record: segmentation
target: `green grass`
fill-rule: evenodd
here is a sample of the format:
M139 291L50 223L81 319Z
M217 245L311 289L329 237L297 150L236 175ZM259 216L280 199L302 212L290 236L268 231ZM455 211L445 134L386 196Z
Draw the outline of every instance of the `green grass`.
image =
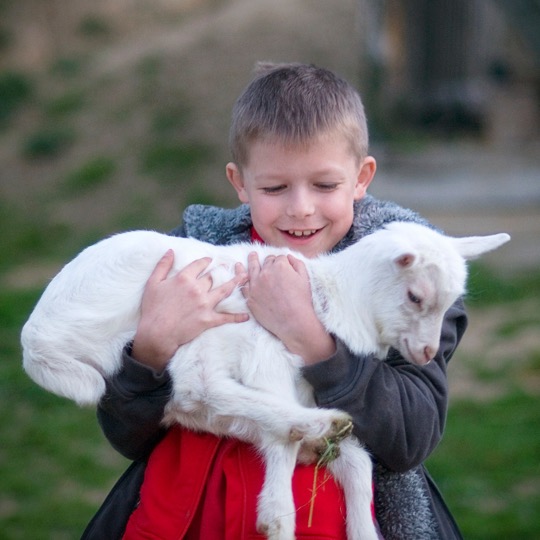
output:
M103 156L98 156L87 161L71 172L65 177L61 183L60 190L63 195L78 197L83 193L94 189L108 182L114 174L116 167L114 160L111 158Z
M540 297L540 272L534 272L516 276L511 279L505 279L489 268L481 263L475 262L470 265L468 281L467 305L483 307L518 300L522 300L529 297Z
M154 112L151 124L152 132L158 137L168 137L176 131L180 131L188 126L188 122L190 110L187 106L182 106L183 102L180 98L179 103L169 107L163 107Z
M73 249L73 244L69 241L70 235L68 228L62 225L52 224L36 211L36 215L32 219L27 216L29 212L18 206L0 199L0 240L0 251L4 256L0 257L0 273L16 266L37 259L58 256L60 251L64 251L69 245Z
M2 71L0 74L0 127L3 127L12 118L25 102L29 100L32 94L33 88L33 84L29 77L22 73L11 71Z
M76 136L73 129L63 126L48 126L34 132L27 136L22 145L22 156L29 160L50 159L56 158L64 153L71 147L75 140Z
M78 537L95 510L125 466L125 461L112 451L99 431L94 410L78 408L72 403L47 393L32 382L22 371L19 337L20 329L40 294L36 291L4 291L0 292L0 404L0 430L2 434L2 443L0 447L0 538L5 539L73 539Z
M470 540L485 540L517 538L524 539L540 538L540 448L540 398L517 390L489 403L457 402L451 407L444 440L427 464L428 468L436 480L456 518L465 537Z
M152 145L144 151L141 161L141 167L143 172L160 180L166 182L177 182L179 178L192 176L196 169L201 165L212 158L213 152L211 148L204 144L196 142L181 144L157 143Z
M105 18L95 15L86 15L79 24L78 29L80 34L88 38L99 38L108 37L112 32L109 24Z
M74 56L62 57L56 59L50 68L50 72L52 76L64 80L70 79L71 80L79 76L84 72L86 60L85 58Z
M44 106L45 113L52 119L63 118L82 110L85 104L85 97L81 90L70 90L65 92L61 95L53 98L47 103Z

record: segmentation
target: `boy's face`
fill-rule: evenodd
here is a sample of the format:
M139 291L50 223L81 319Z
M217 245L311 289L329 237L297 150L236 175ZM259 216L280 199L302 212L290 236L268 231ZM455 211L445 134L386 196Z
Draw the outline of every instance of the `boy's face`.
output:
M241 170L233 163L227 164L227 175L238 194L240 201L249 204L254 227L266 244L291 248L307 257L313 257L330 250L343 238L350 228L353 220L353 202L363 197L374 175L376 166L374 158L368 157L361 163L353 156L344 138L327 136L316 140L307 147L287 148L279 144L264 142L255 142L250 148L248 163Z

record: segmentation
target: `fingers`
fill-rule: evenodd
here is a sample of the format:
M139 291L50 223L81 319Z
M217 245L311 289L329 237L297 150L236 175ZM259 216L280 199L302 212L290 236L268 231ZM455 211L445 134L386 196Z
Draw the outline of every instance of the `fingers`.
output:
M248 256L248 273L250 277L253 276L257 275L260 271L261 267L257 252L251 252Z
M281 264L285 263L289 266L290 262L287 255L269 255L264 259L263 266L271 266L277 264Z
M185 287L187 283L197 284L198 295L208 295L208 305L215 307L221 301L231 295L235 288L245 285L249 281L249 276L248 272L242 263L236 263L234 269L234 276L229 280L214 288L211 272L206 272L212 261L211 257L204 257L191 262L173 277L180 286ZM153 283L156 286L167 279L174 264L174 251L170 248L157 263L148 281ZM221 314L228 317L226 322L241 322L249 318L247 314ZM260 268L257 254L253 253L247 264L252 268Z
M206 271L213 260L207 256L193 261L187 265L173 277L177 287L188 287L195 293L199 295L204 295L211 291L213 286L213 282L211 274Z
M215 298L214 305L231 294L235 287L244 285L248 280L249 277L246 268L240 263L236 263L234 270L234 276L228 281L214 288L212 274L207 271L212 261L211 257L205 257L193 261L187 265L173 277L181 287L189 283L196 285L199 294L207 294L211 295ZM174 262L174 254L173 250L168 250L164 256L158 262L151 276L155 283L167 279Z
M236 263L234 269L235 273L231 279L212 289L208 293L209 302L214 308L223 300L231 295L236 288L241 288L248 282L249 278L247 271L242 263ZM246 314L242 314L238 321L234 317L230 320L224 321L220 323L229 322L242 322L248 318ZM210 281L212 279L209 275Z
M229 296L242 281L245 281L244 278L240 279L236 274L232 279L226 282L210 291L210 293L214 298L213 305L217 305L220 301Z
M221 317L216 321L216 326L223 324L234 323L239 323L246 322L250 318L248 313L223 313Z
M308 274L306 267L303 261L294 256L289 254L287 257L290 264L295 271L299 274L305 276L309 275Z
M174 251L171 249L169 249L158 262L155 267L150 276L148 281L162 281L166 279L174 263Z
M203 277L202 274L208 267L213 260L209 257L203 257L205 258L198 259L186 265L182 271L187 277L198 278Z
M149 281L153 281L156 282L165 280L168 276L173 266L175 257L173 249L169 249L158 262L155 267L150 276ZM197 278L203 273L212 261L208 256L204 258L198 259L187 265L181 272L187 277Z
M248 256L248 272L250 276L258 274L262 268L271 266L277 263L289 262L287 256L283 255L269 255L265 257L261 266L258 256L257 252L251 252Z
M220 302L230 296L237 287L241 287L247 283L248 279L248 275L244 266L240 263L235 264L235 274L232 279L213 289L209 293L216 316L213 317L212 326L217 326L229 323L239 323L247 321L249 318L249 313L231 313L220 310L219 305Z
M249 277L248 273L246 269L242 263L238 262L235 266L235 279L238 285L243 285L248 281Z

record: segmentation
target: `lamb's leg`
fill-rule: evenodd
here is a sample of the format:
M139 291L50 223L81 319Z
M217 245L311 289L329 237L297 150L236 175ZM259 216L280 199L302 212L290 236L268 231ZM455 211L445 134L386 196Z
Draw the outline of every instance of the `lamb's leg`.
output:
M342 441L340 445L340 454L338 458L328 464L328 469L344 490L347 512L347 528L348 540L380 540L371 512L372 490L372 463L367 451L361 447L357 440L353 438L349 438Z
M299 443L280 444L279 442L272 441L260 447L265 464L265 477L263 486L259 496L257 518L257 528L258 532L267 536L268 540L294 540L295 536L296 514L292 489L292 478L295 466Z
M215 382L206 380L206 386L202 389L196 385L186 386L180 381L174 383L174 408L186 414L202 409L206 411L207 426L200 426L201 429L208 429L210 424L219 430L220 422L227 427L228 431L219 434L235 436L246 440L246 426L241 421L231 422L231 419L244 419L248 421L247 431L251 430L253 425L258 426L260 431L270 433L283 441L316 440L323 438L332 438L350 423L350 417L340 410L310 408L299 405L287 390L278 386L279 396L260 389L249 388L231 379L225 378L216 378ZM183 376L182 380L195 380ZM252 443L258 439L248 438ZM180 417L178 422L183 423Z

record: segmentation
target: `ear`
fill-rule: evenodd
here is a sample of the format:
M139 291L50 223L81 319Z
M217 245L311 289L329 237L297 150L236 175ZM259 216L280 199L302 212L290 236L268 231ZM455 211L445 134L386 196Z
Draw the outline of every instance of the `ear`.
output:
M477 236L451 239L459 254L466 259L473 259L480 256L485 253L496 249L510 240L510 236L504 232L499 234L484 236Z
M412 252L404 252L394 258L394 262L399 268L404 269L412 267L417 259L417 255Z
M243 203L249 203L249 198L246 190L242 173L239 167L234 163L231 162L226 165L226 175L229 181L234 188L237 193L239 200Z
M374 158L368 155L361 163L357 178L357 182L355 188L354 200L359 200L363 198L375 174L376 170L376 162Z

